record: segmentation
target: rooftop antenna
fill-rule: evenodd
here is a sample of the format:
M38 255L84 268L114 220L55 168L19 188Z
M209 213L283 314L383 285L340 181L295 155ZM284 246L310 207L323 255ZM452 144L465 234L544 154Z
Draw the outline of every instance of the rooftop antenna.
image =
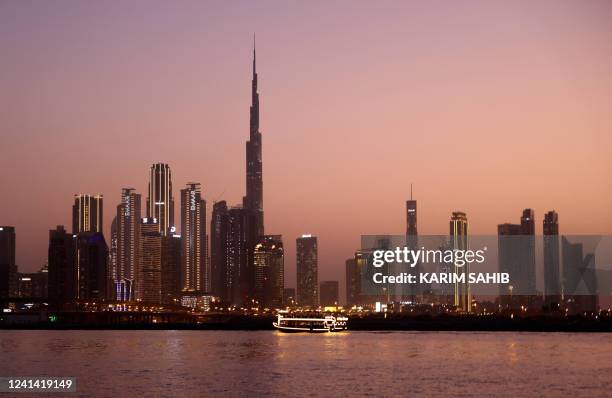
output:
M413 198L413 187L412 189L413 184L411 182L410 186L411 192L411 201Z

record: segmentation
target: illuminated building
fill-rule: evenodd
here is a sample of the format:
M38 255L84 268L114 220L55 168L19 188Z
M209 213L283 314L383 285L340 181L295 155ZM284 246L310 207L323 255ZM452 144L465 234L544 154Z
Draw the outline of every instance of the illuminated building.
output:
M296 304L295 297L295 288L284 288L283 293L283 305L286 306L295 306Z
M411 185L410 199L406 203L407 230L406 231L406 245L409 249L414 250L418 249L419 244L417 228L417 201L413 200L412 191L412 183ZM402 289L396 293L399 293L402 300L408 300L414 303L422 298L422 293L426 290L422 284L407 284L396 288L395 290ZM404 267L400 265L397 265L397 273L405 272L417 276L421 273L421 263L417 263L412 267Z
M262 154L262 136L259 130L259 105L258 82L256 70L256 55L254 46L253 53L252 90L252 101L250 109L250 134L249 139L246 143L246 195L243 199L243 208L253 211L256 221L256 236L262 236L264 232L263 191Z
M112 282L117 281L118 268L117 239L118 241L117 224L117 217L115 216L111 222L110 235L109 261L109 277Z
M136 279L137 283L137 299L149 303L160 304L162 299L161 290L162 252L162 236L159 230L159 224L156 218L143 218L140 227L140 251L139 272Z
M225 201L221 201L213 204L210 233L211 233L210 246L211 278L211 290L213 294L221 298L222 301L229 302L228 283L230 279L227 268L227 244L228 222L228 209Z
M15 247L16 241L15 228L11 226L0 226L0 298L17 297L18 281L17 268L15 260Z
M74 202L72 216L72 233L75 234L83 232L94 232L103 233L103 195L76 194L74 197Z
M75 254L76 244L76 237L66 231L61 224L55 230L51 230L49 234L48 265L48 295L52 306L58 307L65 303L73 300L78 297L77 291L78 287L78 274L76 268Z
M182 268L181 289L184 291L195 291L202 292L206 290L206 281L208 277L206 273L207 253L206 215L206 201L201 198L201 188L199 183L188 183L186 187L181 190L181 223L182 245Z
M559 248L560 250L558 215L555 211L550 211L545 214L543 222L544 256L544 290L545 302L549 309L558 308L558 305L561 301L561 286L560 267Z
M299 306L303 306L317 307L319 304L318 279L318 256L317 237L310 235L303 235L296 239L296 254L297 276L297 302Z
M23 298L48 298L48 269L47 264L44 264L38 272L34 273L19 273L18 282L19 282L18 295Z
M512 308L529 307L535 297L536 291L535 281L536 277L535 264L535 230L534 213L532 209L524 209L522 215L520 224L513 224L507 223L498 225L498 259L500 272L508 273L510 278L510 284L500 286L500 301L503 306Z
M138 274L140 252L141 224L141 195L135 192L134 188L122 188L121 201L117 208L116 218L117 222L117 272L114 280L115 284L115 289L120 292L121 296L116 299L120 301L132 301L135 297L135 292L124 290L129 288L132 289L138 284L137 278Z
M253 257L254 249L257 238L257 222L256 213L248 209L240 207L232 207L228 212L227 234L225 236L226 259L225 266L227 288L229 303L238 306L246 306L253 303L254 297L254 280Z
M280 308L283 302L284 280L284 249L281 235L266 235L261 237L254 250L254 275L255 293L254 297L260 306L270 308Z
M108 278L108 247L102 233L94 232L83 232L76 235L76 251L75 256L78 286L77 295L77 299L86 299L98 300L107 298Z
M320 306L337 306L339 302L339 281L322 281L320 284Z
M171 171L168 164L156 163L151 166L150 171L150 178L148 188L148 194L146 208L146 217L150 219L156 219L158 228L161 235L165 236L171 233L171 227L175 227L174 220L174 201L172 193Z
M455 264L454 267L454 273L457 275L465 274L465 282L455 281L454 292L454 304L457 309L463 312L471 312L471 292L467 276L470 271L469 263L467 263L461 267ZM468 243L468 222L466 214L463 212L453 212L450 221L450 233L453 250L467 250L469 246Z

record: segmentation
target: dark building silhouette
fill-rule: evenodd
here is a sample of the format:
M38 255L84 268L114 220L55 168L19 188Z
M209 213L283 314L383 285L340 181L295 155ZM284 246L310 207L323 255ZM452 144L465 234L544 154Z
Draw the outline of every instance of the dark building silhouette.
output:
M74 201L72 215L72 230L73 234L84 232L94 232L103 233L103 195L77 194L74 197Z
M524 209L521 219L521 224L498 224L498 259L500 272L508 273L510 278L510 284L500 286L500 301L503 306L512 308L533 306L536 298L535 246L535 228L534 213L532 209Z
M280 308L283 303L284 279L284 249L281 235L264 235L255 246L254 253L254 270L255 300L260 306L268 308Z
M229 293L228 302L236 306L242 306L249 307L253 305L255 300L254 267L253 259L255 244L257 240L257 234L258 222L256 213L248 209L240 207L235 207L228 210L226 242L225 244L226 250L226 262L225 266L228 295Z
M51 230L49 234L48 265L48 294L51 305L56 308L60 308L64 303L74 301L78 296L78 278L75 258L76 242L76 237L66 231L61 224L55 230Z
M334 306L338 305L339 301L339 285L338 281L322 281L319 286L320 298L320 306Z
M140 259L141 195L135 192L134 188L122 188L121 202L117 207L117 213L116 217L117 223L117 242L116 246L117 256L117 269L114 281L115 290L119 295L115 294L117 300L124 301L130 301L135 299L135 293L133 290L137 283L136 281L140 264Z
M199 183L188 183L185 188L181 190L181 226L182 248L181 287L182 291L187 292L203 292L207 290L207 280L209 277L206 272L206 268L208 253L206 219L206 201L202 198L201 191L201 187Z
M467 250L469 246L468 237L468 222L466 214L463 212L453 212L450 221L450 229L451 245L453 250ZM454 288L454 304L457 309L463 312L471 312L471 289L466 277L470 272L469 264L466 264L461 267L455 264L453 272L458 275L462 274L465 275L466 282L462 282L456 281Z
M255 214L256 222L256 236L263 236L264 232L263 193L262 152L262 136L259 130L259 105L258 82L256 68L256 55L254 46L253 53L252 100L250 111L250 134L249 139L246 143L246 195L243 200L243 207L251 211Z
M139 272L137 278L137 299L149 303L160 304L162 300L162 281L161 277L162 267L162 236L157 219L153 218L143 218L141 224Z
M543 222L544 266L544 287L545 305L550 309L558 309L561 302L561 295L560 258L559 226L558 221L558 214L554 211L550 211L545 214Z
M303 235L296 239L296 254L297 276L297 302L299 306L305 306L316 307L319 305L318 278L318 256L317 237L310 235Z
M0 298L17 297L17 277L17 269L15 257L16 237L15 228L11 226L0 226Z
M84 300L102 300L107 298L108 280L108 258L109 250L102 233L94 232L83 232L76 235L76 252L75 257L78 283L77 298Z
M231 279L227 268L228 218L228 208L225 201L221 201L213 204L210 233L211 234L210 245L211 277L211 290L214 295L220 297L222 301L229 302L230 300L228 285Z
M18 282L19 280L19 297L26 298L33 298L44 299L48 298L48 268L46 263L37 273L19 273Z
M174 225L174 201L172 193L172 184L171 171L168 164L160 163L156 163L151 166L150 171L150 178L148 188L148 194L146 208L146 217L150 219L155 218L158 224L158 229L161 234L165 236L173 232Z
M161 268L161 300L162 304L178 304L180 296L183 290L182 279L182 240L180 235L171 235L162 237Z
M565 304L568 314L595 313L598 309L598 291L596 271L595 257L594 253L585 253L584 246L593 237L580 238L586 241L573 243L569 239L574 239L579 240L579 238L570 238L563 236L562 241L563 281L563 289Z
M350 258L345 261L346 279L346 298L347 306L350 307L360 305L361 301L360 299L361 293L361 275L355 258Z

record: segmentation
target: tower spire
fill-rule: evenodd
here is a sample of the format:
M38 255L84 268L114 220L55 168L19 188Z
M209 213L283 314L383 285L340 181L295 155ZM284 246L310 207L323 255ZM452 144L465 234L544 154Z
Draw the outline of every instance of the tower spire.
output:
M413 185L412 182L410 186L411 192L410 198L412 201L413 197Z
M257 74L256 73L256 37L254 32L253 37L253 75Z

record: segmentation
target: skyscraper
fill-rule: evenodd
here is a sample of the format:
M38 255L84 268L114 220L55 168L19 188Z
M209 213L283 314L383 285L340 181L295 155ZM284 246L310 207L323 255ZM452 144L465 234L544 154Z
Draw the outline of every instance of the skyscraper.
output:
M83 232L76 235L76 251L75 256L78 285L77 292L77 298L84 300L101 300L107 298L108 276L108 247L105 241L103 234L98 232Z
M179 298L182 288L181 278L182 274L181 269L181 264L182 240L180 235L174 234L162 237L161 260L161 300L162 304L175 304L179 302Z
M151 166L150 171L150 176L146 209L146 217L150 219L153 218L157 220L158 229L161 235L165 236L171 233L171 228L175 226L174 221L174 201L172 193L171 171L168 164L160 163L156 163Z
M181 223L182 245L182 253L181 290L193 292L195 291L202 292L206 290L206 280L209 276L206 273L206 263L208 254L207 245L206 222L206 202L201 196L201 188L199 183L188 183L185 188L181 190Z
M338 281L322 281L320 284L320 302L321 306L334 306L338 305L339 297L339 285Z
M468 250L468 222L466 214L463 212L453 212L450 221L450 233L453 250ZM465 274L466 282L455 282L454 300L454 304L457 309L463 312L471 312L471 292L469 283L467 281L468 275L470 271L468 262L462 266L454 265L454 273L457 275Z
M220 201L213 204L210 233L211 233L210 245L211 273L211 289L213 294L221 298L222 301L229 301L228 287L228 283L230 279L227 270L227 245L228 223L228 209L225 201Z
M415 250L417 249L419 244L418 240L417 223L417 201L413 200L412 191L412 184L410 185L411 197L406 203L407 230L406 235L406 245L408 249ZM401 293L401 298L413 302L419 301L424 290L422 284L410 284L403 286L398 286L401 291L396 293ZM412 267L404 267L400 265L397 272L405 272L418 276L421 272L421 263L417 263Z
M559 252L560 247L559 236L558 214L554 211L550 211L545 214L543 223L544 255L544 290L545 302L549 309L557 309L561 301L560 253Z
M48 295L50 300L50 304L55 308L59 308L65 303L73 300L78 297L78 276L75 259L76 237L66 231L62 225L58 225L55 230L50 230L49 235L48 264Z
M296 292L298 305L303 306L317 307L319 303L318 280L318 258L317 237L310 235L303 235L296 239L296 254L297 276L297 290Z
M18 281L17 268L15 260L15 247L16 241L15 228L11 226L0 226L0 298L17 297L17 285Z
M142 301L157 304L161 303L162 295L161 291L162 287L161 277L162 267L162 237L157 219L153 218L143 218L141 224L139 273L137 279L137 298Z
M77 234L83 232L96 232L103 233L103 195L75 194L74 199L72 222L72 233Z
M536 276L535 267L535 230L534 213L532 209L523 209L520 225L507 223L498 225L498 259L500 272L509 273L510 284L500 286L500 300L503 306L509 307L530 306L536 293L535 280Z
M261 237L254 250L254 269L255 299L261 306L271 308L280 308L283 302L284 280L284 249L281 235L266 235Z
M262 153L262 136L259 130L259 105L258 82L256 68L256 55L254 46L253 51L252 102L250 109L250 134L249 139L246 143L246 195L243 200L243 207L253 211L255 215L257 224L257 236L262 236L264 232L263 197Z
M118 259L117 246L118 242L117 221L116 215L111 223L110 236L109 261L109 276L110 280L114 283L117 279L118 271ZM109 295L113 293L110 291Z
M228 210L226 241L224 244L226 249L225 268L228 294L230 303L237 306L245 306L251 304L254 299L254 264L253 259L255 244L257 240L257 229L258 223L255 212L241 207L234 207Z
M138 273L139 264L140 246L141 208L141 195L136 193L134 188L122 188L121 202L117 207L117 272L115 283L121 285L121 297L117 297L118 300L130 300L134 298L135 292L130 290L135 286Z

